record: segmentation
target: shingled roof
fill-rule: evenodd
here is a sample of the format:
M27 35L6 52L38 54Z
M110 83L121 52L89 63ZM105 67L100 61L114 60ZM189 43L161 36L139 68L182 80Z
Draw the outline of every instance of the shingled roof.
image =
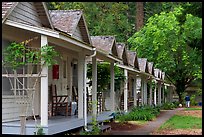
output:
M127 52L126 48L124 43L116 43L117 50L119 58L122 59L124 64L127 65L128 65Z
M113 36L91 36L91 41L93 46L97 49L103 52L107 53L111 55L113 55L117 57L118 57L117 50L116 52L115 37Z
M137 69L139 69L138 59L137 56L136 52L128 50L127 51L126 49L127 53L128 64Z
M153 75L154 77L154 73L153 62L148 62L148 69L149 73Z
M147 60L146 58L138 58L139 67L140 71L147 72L148 73Z
M85 42L89 44L90 44L90 38L86 24L85 20L83 16L83 12L80 10L49 10L49 13L53 24L55 29L56 29L70 35L71 37L75 33L77 26L78 25L80 29L82 37L84 41Z

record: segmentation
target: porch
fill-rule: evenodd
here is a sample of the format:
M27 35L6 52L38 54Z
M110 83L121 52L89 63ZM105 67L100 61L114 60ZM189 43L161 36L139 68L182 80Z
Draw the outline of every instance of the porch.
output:
M46 135L51 135L74 129L79 127L83 127L84 125L84 119L82 118L78 118L77 115L72 115L74 116L66 116L68 117L62 116L54 116L49 118L48 121L48 127L43 127L43 130ZM10 122L6 122L2 123L2 134L20 134L20 121L14 121ZM33 120L27 120L26 123L25 135L34 135L35 130L36 132L35 125L35 121ZM101 122L105 120L108 120L113 118L113 116L109 116L113 113L110 111L103 111L105 112L101 112L101 114L98 114L97 119L97 121ZM90 115L88 115L87 122L90 123L92 122L92 116ZM40 119L37 120L37 125L40 125Z

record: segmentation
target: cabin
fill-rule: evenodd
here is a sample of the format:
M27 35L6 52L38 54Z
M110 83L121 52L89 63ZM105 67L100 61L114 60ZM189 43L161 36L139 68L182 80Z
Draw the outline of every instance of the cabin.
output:
M44 2L2 2L2 49L4 50L11 42L24 43L25 48L31 49L34 51L43 48L47 45L52 46L61 56L54 58L58 62L49 67L40 62L36 64L29 63L15 71L5 65L2 66L2 134L12 134L33 135L38 130L38 126L43 127L43 132L47 135L52 135L85 126L92 122L92 116L96 116L98 122L113 119L112 113L122 108L126 113L133 107L138 105L151 104L152 100L150 96L148 100L148 90L151 96L152 90L150 84L149 91L147 85L148 81L155 80L158 86L158 94L156 96L156 87L154 91L154 104L162 104L162 85L165 86L165 81L164 82L165 73L158 69L154 69L153 62L147 62L147 58L138 58L136 52L128 51L124 43L117 43L114 36L90 36L83 12L79 10L48 10ZM110 63L110 85L106 92L97 91L97 63ZM125 81L121 85L120 91L116 91L115 86L115 76L114 67L117 66L124 70ZM87 83L87 64L92 64L92 85L90 88ZM62 98L61 106L56 106ZM97 103L89 103L93 101L97 101ZM166 86L173 87L171 85L166 84ZM158 96L158 101L155 99Z
M28 40L32 40L27 46L38 49L46 45L52 45L56 51L60 53L61 57L55 59L59 62L59 63L50 67L42 66L42 72L35 87L33 86L38 75L41 69L41 64L35 66L29 65L17 71L17 75L18 79L15 81L14 77L12 70L6 71L6 67L2 67L2 84L4 85L2 88L2 134L20 134L33 135L36 130L36 124L42 126L42 127L46 135L51 135L84 126L84 122L91 123L91 115L88 116L84 107L86 103L86 99L84 99L83 95L86 91L86 72L87 58L91 57L94 53L94 47L92 46L87 26L82 11L77 10L63 11L48 10L44 2L2 2L2 45L3 49L7 47L7 45L13 41L18 42L22 42ZM52 115L52 109L51 107L52 101L51 95L54 88L58 96L67 95L66 101L69 107L66 107L66 116L65 112ZM101 113L97 118L97 120L101 121L112 118L107 114ZM25 113L20 109L24 106L25 105L27 109ZM33 70L32 76L25 73ZM15 91L11 84L15 87L19 87ZM27 90L33 88L31 92L27 92ZM21 94L23 89L27 93ZM24 88L19 84L23 82ZM52 85L56 85L51 90ZM10 85L9 78L12 81ZM26 96L31 94L34 96Z

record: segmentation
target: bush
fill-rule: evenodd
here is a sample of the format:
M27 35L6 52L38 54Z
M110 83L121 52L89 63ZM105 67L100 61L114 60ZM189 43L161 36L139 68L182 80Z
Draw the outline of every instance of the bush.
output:
M145 106L141 106L139 107L135 107L128 113L124 115L117 116L116 118L119 122L123 123L127 121L135 121L140 120L149 121L154 119L152 118L155 118L158 114L159 116L160 111L160 107L155 107Z
M164 103L161 107L161 109L167 110L171 110L176 108L176 105L173 103Z

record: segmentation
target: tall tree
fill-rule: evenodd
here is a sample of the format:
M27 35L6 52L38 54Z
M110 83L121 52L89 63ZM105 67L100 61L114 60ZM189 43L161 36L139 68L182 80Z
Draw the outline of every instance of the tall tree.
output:
M135 24L136 28L136 31L138 31L143 27L144 23L144 9L143 2L136 2L136 26Z
M132 45L132 49L137 51L138 56L143 57L147 57L149 61L153 61L156 68L159 68L166 72L166 74L169 79L176 87L176 91L179 96L179 100L182 101L182 94L189 85L193 80L202 78L202 61L201 56L202 58L202 52L194 45L198 43L197 42L202 40L202 19L191 14L186 14L184 8L180 7L176 7L173 11L167 12L161 12L161 15L156 14L148 19L146 24L140 31L135 33L133 36L128 39L128 43ZM195 46L188 46L193 45Z
M87 24L90 34L91 35L95 36L96 35L113 35L115 36L117 41L126 43L128 38L132 35L133 35L134 31L132 23L134 19L131 17L134 9L129 8L129 6L133 7L131 6L135 3L127 2L129 3L123 2L107 2L109 3L103 2L62 2L64 3L58 2L50 2L46 4L48 4L48 8L51 9L67 10L74 9L79 9L83 10Z

